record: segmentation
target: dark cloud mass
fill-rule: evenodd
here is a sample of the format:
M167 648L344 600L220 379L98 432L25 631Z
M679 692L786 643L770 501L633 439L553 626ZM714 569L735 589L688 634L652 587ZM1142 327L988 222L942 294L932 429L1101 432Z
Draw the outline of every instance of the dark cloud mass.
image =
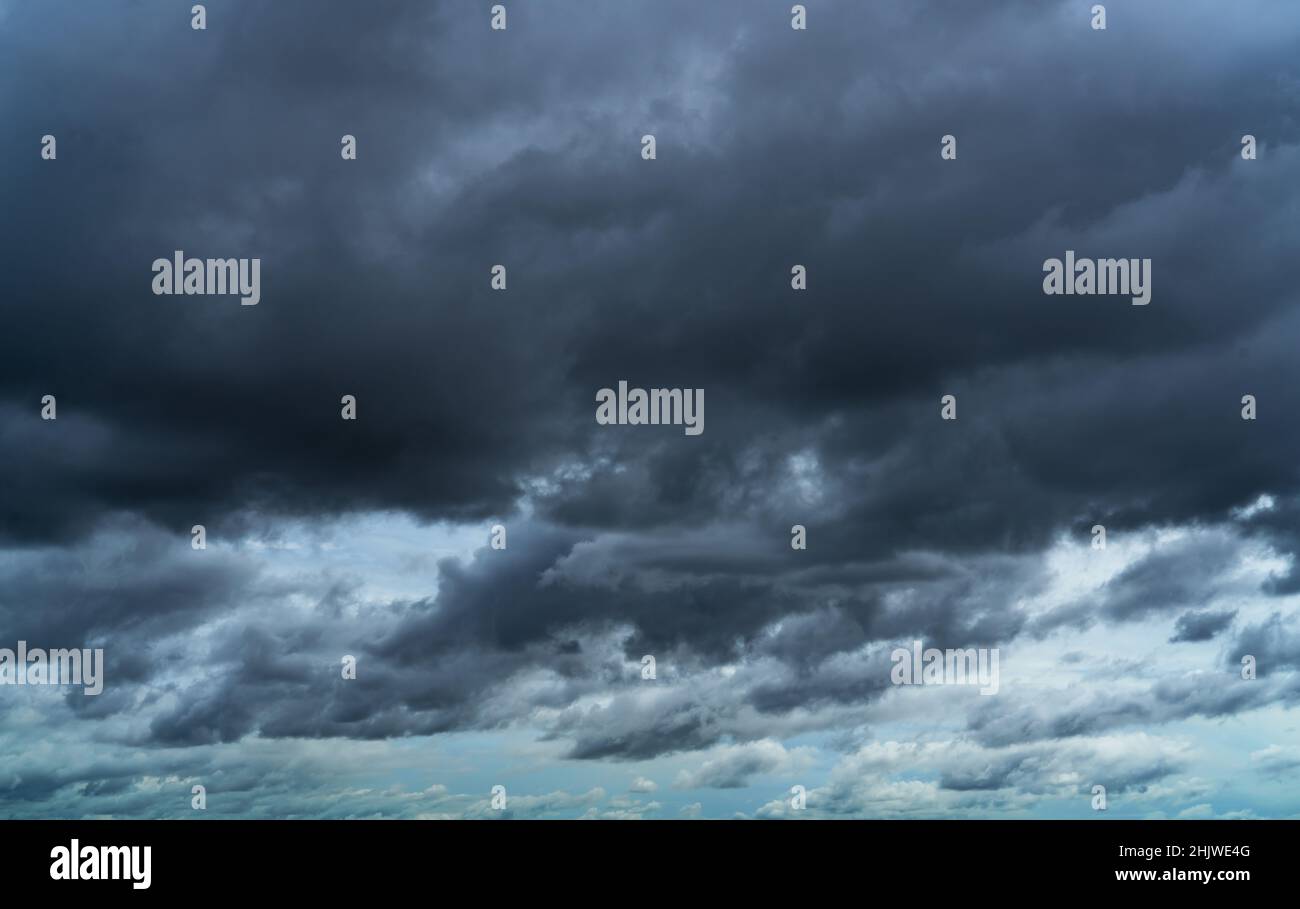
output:
M158 3L0 2L0 483L0 648L21 639L106 649L106 692L27 702L0 693L0 715L21 731L34 715L85 752L69 765L0 773L0 815L174 814L191 779L223 780L233 815L483 815L483 805L437 786L397 791L404 742L479 734L526 742L557 775L576 765L660 775L671 795L772 784L742 809L755 816L801 772L827 814L1013 813L1076 796L1076 763L1112 771L1112 791L1159 798L1157 813L1207 801L1196 724L1259 721L1260 762L1278 780L1298 745L1279 730L1300 697L1295 558L1300 549L1300 324L1292 247L1300 195L1300 11L1290 2L1113 2L1102 33L1079 2L815 2L806 33L790 30L788 2L512 3L505 33L487 28L487 4L341 0L211 4L206 32ZM1002 692L896 691L889 651L913 642L1002 650ZM1152 304L1105 296L1044 296L1042 262L1067 251L1153 260ZM260 257L262 300L152 294L150 263L178 249L199 257ZM617 384L705 389L705 431L597 425L594 393ZM654 813L645 801L609 801L604 778L531 794L525 813ZM338 784L346 753L385 780ZM428 547L394 568L399 535L425 533ZM1266 797L1235 790L1217 797L1268 815ZM486 547L488 526L508 527L507 549ZM958 421L938 418L943 394L957 395ZM339 678L340 655L359 657L357 680ZM357 396L359 420L338 418L343 394ZM43 134L58 136L57 161L40 160ZM210 549L189 548L192 525L206 525ZM1241 395L1257 396L1259 419L1241 420ZM45 394L58 396L58 421L39 419ZM791 525L807 526L808 550L791 550ZM790 289L793 264L808 267L808 290ZM342 135L357 136L358 160L340 159ZM957 136L958 160L940 159L942 135ZM509 269L505 293L488 286L496 263ZM1237 674L1245 654L1260 662L1253 683ZM1258 137L1258 160L1239 155L1245 133ZM644 133L657 136L657 160L640 157Z

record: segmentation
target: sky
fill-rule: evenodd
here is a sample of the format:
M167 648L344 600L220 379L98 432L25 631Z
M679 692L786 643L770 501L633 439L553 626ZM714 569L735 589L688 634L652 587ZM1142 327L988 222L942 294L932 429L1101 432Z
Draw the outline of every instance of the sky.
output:
M1103 31L1080 0L808 0L805 30L791 28L791 3L765 0L505 0L506 29L493 29L488 1L212 0L197 31L187 2L0 1L0 646L103 649L103 688L0 684L0 818L1300 818L1300 399L1295 232L1300 223L1300 7L1290 0L1114 0ZM219 295L155 295L151 264L176 252L260 259L260 303ZM1119 295L1045 295L1043 263L1066 253L1151 260L1151 303ZM705 430L599 423L596 393L618 386L704 390ZM998 686L895 683L896 652L914 646L997 654Z

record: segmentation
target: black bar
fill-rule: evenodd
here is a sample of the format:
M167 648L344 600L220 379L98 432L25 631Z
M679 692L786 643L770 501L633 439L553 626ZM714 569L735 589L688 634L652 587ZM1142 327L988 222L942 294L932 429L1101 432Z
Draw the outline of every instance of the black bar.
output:
M1229 898L1258 883L1276 889L1294 882L1293 852L1300 821L828 821L810 822L696 821L591 822L577 821L262 821L13 821L0 824L0 865L7 894L39 889L51 893L192 896L395 896L412 888L438 902L474 898L575 896L607 902L666 901L703 895L824 898L847 887L867 902L881 895L927 897L976 895L1028 896L1105 890L1149 897L1198 893ZM118 880L53 880L51 853L76 839L79 853L89 846L149 846L149 888L135 888L128 868ZM1154 873L1155 880L1117 879L1128 872ZM1243 873L1248 879L1220 879L1220 873Z

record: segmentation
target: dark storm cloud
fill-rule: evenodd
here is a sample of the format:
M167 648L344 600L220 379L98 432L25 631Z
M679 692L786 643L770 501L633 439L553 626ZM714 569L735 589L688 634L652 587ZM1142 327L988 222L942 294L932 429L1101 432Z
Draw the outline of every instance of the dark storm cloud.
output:
M120 520L105 526L95 545L76 548L51 548L25 552L23 556L0 564L0 578L5 594L0 610L7 635L58 642L63 646L76 646L108 636L145 641L189 629L238 602L261 597L272 599L290 589L259 577L252 566L225 553L200 554L191 548L188 535L178 538L132 520Z
M1285 212L1290 56L1263 46L1254 60L1214 52L1202 63L1140 26L1111 30L1102 42L1070 21L1066 5L1007 4L977 11L940 3L901 10L837 5L816 12L838 24L792 37L782 21L761 29L751 8L724 4L633 5L586 19L561 6L516 11L512 31L498 35L449 5L280 5L215 9L207 35L173 27L153 9L73 12L55 5L11 10L4 38L9 71L50 70L25 97L7 96L6 151L15 164L7 243L18 253L4 280L13 305L0 382L9 405L33 415L41 393L61 394L64 423L17 429L6 447L14 493L6 497L3 527L16 540L80 533L104 508L140 511L184 527L195 511L241 512L253 505L300 514L401 506L430 516L485 517L510 511L522 478L606 452L622 479L600 466L542 504L564 522L611 524L674 523L740 507L762 513L763 492L792 444L819 449L826 471L839 480L857 463L887 461L859 478L843 518L879 547L1035 545L1085 507L1123 520L1186 516L1239 503L1250 491L1292 484L1280 452L1295 451L1289 425L1274 426L1271 461L1262 453L1230 483L1195 484L1233 437L1237 383L1217 362L1213 393L1168 401L1160 358L1212 344L1231 353L1291 299L1285 263L1259 242ZM1137 311L1104 300L1042 298L1038 264L1064 244L1156 257L1156 305ZM710 428L699 441L597 429L591 418L594 389L619 379L706 387ZM199 254L245 254L264 258L265 301L256 309L213 298L153 298L147 263L177 247ZM1123 382L1133 390L1103 398L1069 386L1047 366L1072 357L1071 384L1089 385L1122 356ZM1189 7L1174 34L1209 46L1215 39L1213 7ZM1241 122L1263 136L1269 150L1249 173L1234 158ZM66 42L103 49L113 68L83 79ZM1284 384L1239 364L1275 409L1294 397ZM938 424L936 398L945 390L963 398L964 424ZM1156 62L1176 68L1135 100L1128 81ZM35 135L61 132L61 161L46 163L32 152ZM809 265L810 291L793 297L787 279L793 261ZM511 268L511 290L493 295L485 278L496 262ZM353 425L338 420L338 396L357 394L362 418ZM936 139L945 131L962 145L959 164L940 161ZM642 162L635 141L656 130L664 154ZM635 27L644 37L630 54L606 29ZM338 160L338 135L359 136L361 157ZM1080 83L1069 75L1083 66L1126 75ZM989 370L1023 369L1013 390ZM50 33L50 16L71 19L68 32ZM113 54L129 43L157 53Z
M1294 674L1277 676L1277 681L1246 680L1235 674L1202 672L1166 678L1138 692L1115 691L1108 685L1089 692L1078 692L1049 703L982 705L970 714L968 726L978 742L991 746L1007 746L1022 742L1095 735L1129 727L1149 727L1193 717L1222 717L1273 704L1293 706L1300 701L1300 677Z
M1225 661L1231 670L1240 670L1244 656L1254 656L1257 675L1262 678L1287 670L1300 670L1300 630L1294 616L1284 617L1279 613L1274 613L1265 621L1249 625L1241 629L1225 655Z
M939 646L984 646L1067 628L1180 614L1176 640L1205 641L1228 625L1206 609L1237 553L1228 531L1136 560L1097 596L1030 619L1019 603L1045 585L1040 555L1063 531L1084 546L1095 522L1118 538L1154 525L1218 526L1299 552L1293 255L1300 19L1286 3L1263 3L1251 30L1211 3L1110 3L1112 29L1093 34L1078 3L817 3L818 27L792 34L782 3L520 3L502 35L460 4L343 2L212 5L206 34L152 5L18 4L0 24L0 156L4 160L0 340L0 538L18 554L2 616L18 634L112 638L119 679L152 683L73 702L83 717L120 716L125 741L206 747L257 736L382 738L533 721L577 758L642 758L834 723L886 691L885 643L919 637ZM233 557L186 560L185 534L195 522L228 539L294 515L313 520L374 508L456 521L508 520L510 548L441 564L437 596L362 603L327 582L262 578ZM1264 683L1265 669L1296 668L1293 642L1249 625L1235 643L1263 656L1257 688L1167 681L1154 695L1096 694L1068 714L1037 704L989 705L971 718L971 735L999 745L1295 702L1292 682ZM595 425L594 391L618 382L706 389L705 434ZM172 252L262 258L263 302L151 295L149 263ZM1154 300L1043 296L1041 262L1065 251L1154 259ZM626 689L644 652L696 687L653 695ZM945 777L948 789L974 791L1017 778L1015 762ZM125 512L129 551L76 570ZM1277 497L1276 511L1232 517L1264 492ZM363 658L355 684L338 679L342 653ZM939 395L958 395L959 421L939 421ZM59 136L58 162L38 160L39 136ZM58 422L38 419L41 394L59 396ZM211 625L188 649L155 641ZM1258 135L1260 160L1240 161L1238 139ZM1259 397L1259 422L1238 418L1243 393ZM939 136L958 136L959 160L940 161ZM340 395L358 396L359 420L339 420ZM339 160L342 134L358 136L359 161ZM792 264L809 267L809 290L789 290ZM505 294L487 286L495 263L510 269ZM793 523L809 528L807 552L788 546ZM639 158L644 132L658 136L658 161ZM292 592L316 604L301 615L278 602ZM725 683L710 673L738 661L747 671ZM1295 573L1275 578L1268 593L1295 592Z
M1214 532L1202 532L1159 545L1106 582L1094 597L1069 603L1034 621L1033 629L1037 634L1067 623L1085 627L1098 620L1120 623L1138 621L1163 613L1201 606L1239 587L1224 578L1241 558L1240 543L1227 529ZM1233 614L1207 611L1200 613L1186 612L1179 618L1177 640L1193 641L1209 639L1231 620Z
M1204 641L1212 638L1227 628L1237 613L1227 610L1222 611L1206 610L1198 612L1194 611L1185 613L1178 618L1176 625L1176 633L1170 639L1170 643Z

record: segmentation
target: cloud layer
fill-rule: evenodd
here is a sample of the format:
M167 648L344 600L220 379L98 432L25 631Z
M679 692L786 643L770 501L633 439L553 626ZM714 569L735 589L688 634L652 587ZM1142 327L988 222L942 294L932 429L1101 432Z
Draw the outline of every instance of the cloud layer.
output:
M1300 16L1289 3L1258 0L1238 16L1207 0L1108 4L1108 29L1091 30L1086 3L809 3L809 29L791 30L788 4L656 2L510 4L506 31L489 29L487 5L329 2L210 4L208 30L151 5L0 4L0 146L6 330L0 334L0 643L105 648L105 694L0 688L0 815L186 816L194 784L227 816L496 816L488 792L506 784L514 816L788 816L790 786L805 785L811 816L1084 815L1099 783L1119 813L1293 815L1300 669L1297 311L1290 238L1296 225ZM194 256L262 258L262 303L150 293L150 262L179 248ZM891 650L919 639L938 648L999 648L1000 694L890 684ZM597 425L595 391L618 383L706 390L707 431ZM1043 296L1041 262L1065 252L1152 259L1154 298ZM58 420L40 420L41 396L57 396ZM357 396L358 420L339 419L343 394ZM340 136L357 136L357 161L340 158ZM957 160L940 159L940 136L957 136ZM39 158L43 134L58 137L57 160ZM1243 394L1257 397L1259 419L1240 419ZM489 287L493 265L508 267L508 290ZM494 523L509 531L505 550L486 545ZM958 420L939 419L945 394L957 396ZM807 291L790 289L793 265L807 266ZM1240 158L1245 133L1258 137L1258 160ZM190 548L192 525L207 527L208 549ZM807 527L807 550L790 548L793 524ZM642 135L656 135L657 159L640 157Z

